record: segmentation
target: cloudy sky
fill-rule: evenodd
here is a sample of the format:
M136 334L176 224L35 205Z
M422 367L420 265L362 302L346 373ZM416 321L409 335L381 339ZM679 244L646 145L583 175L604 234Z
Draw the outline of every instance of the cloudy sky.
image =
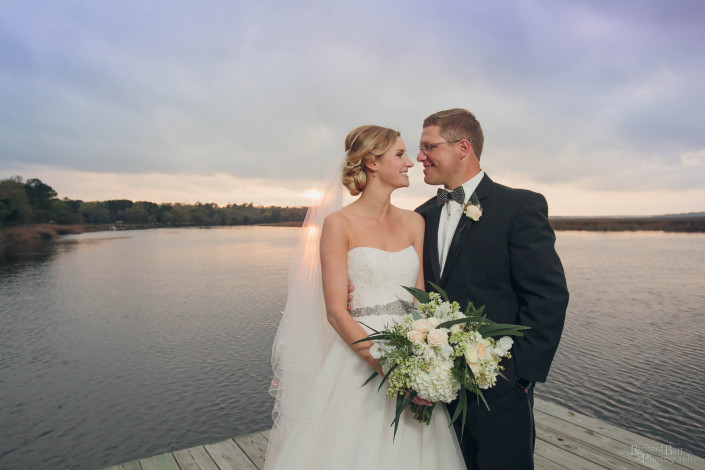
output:
M372 123L399 129L413 158L424 116L442 109L461 106L474 112L484 127L483 169L496 181L545 193L552 215L611 215L705 211L705 3L700 0L442 1L198 1L164 0L78 1L0 0L0 179L15 175L39 178L54 187L61 197L88 200L127 198L132 200L303 205L305 192L322 179L332 160L341 158L343 138L355 126ZM423 183L419 164L413 168L411 188L395 192L394 202L410 209L436 191Z

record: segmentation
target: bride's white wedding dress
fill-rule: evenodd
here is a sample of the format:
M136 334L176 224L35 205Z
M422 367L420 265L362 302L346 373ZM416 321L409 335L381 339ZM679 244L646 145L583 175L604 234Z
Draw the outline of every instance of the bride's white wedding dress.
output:
M460 449L444 405L437 404L430 425L416 422L408 409L404 413L395 437L391 424L395 416L395 400L385 396L386 385L378 392L379 378L362 387L372 370L338 335L306 398L301 419L297 421L288 434L275 464L277 469L402 469L406 470L465 469ZM413 245L394 253L368 247L353 248L348 253L348 277L355 287L351 313L357 320L377 330L400 319L413 299L401 286L414 286L419 269L419 260Z

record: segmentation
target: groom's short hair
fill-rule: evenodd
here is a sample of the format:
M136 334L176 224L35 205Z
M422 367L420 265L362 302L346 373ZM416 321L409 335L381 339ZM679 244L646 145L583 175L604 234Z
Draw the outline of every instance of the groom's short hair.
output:
M462 139L468 139L476 157L479 162L482 151L484 142L484 135L480 123L472 113L464 109L458 108L451 109L437 112L427 117L423 123L423 127L435 126L439 126L441 136L449 142Z

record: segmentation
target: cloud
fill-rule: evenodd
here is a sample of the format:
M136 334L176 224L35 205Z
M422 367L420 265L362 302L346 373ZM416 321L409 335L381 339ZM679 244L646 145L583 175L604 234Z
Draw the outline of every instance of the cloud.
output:
M573 185L588 191L697 190L705 179L705 168L696 156L705 146L700 123L705 122L705 66L698 58L705 43L701 26L705 11L700 2L551 2L547 1L404 3L341 2L189 3L124 1L117 5L72 1L29 6L22 2L9 2L0 14L0 170L34 165L61 173L125 175L119 181L134 180L135 175L174 177L212 178L222 174L243 186L245 181L298 190L323 177L330 161L341 157L343 139L349 130L363 123L376 123L400 129L409 149L417 144L422 118L436 110L460 106L473 110L483 124L487 141L482 162L497 174L517 174L540 185ZM182 194L176 188L169 198L174 201Z

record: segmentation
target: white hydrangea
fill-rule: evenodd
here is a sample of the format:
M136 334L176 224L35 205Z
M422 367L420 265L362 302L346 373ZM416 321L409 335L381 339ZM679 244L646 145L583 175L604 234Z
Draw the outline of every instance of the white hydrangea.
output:
M452 361L443 361L433 365L429 371L414 370L411 375L411 383L412 387L418 394L422 398L432 401L442 401L447 403L455 399L460 389L460 383L452 376Z
M452 308L450 304L446 302L445 302L436 307L436 308L434 312L435 316L443 320L449 319L452 312Z

